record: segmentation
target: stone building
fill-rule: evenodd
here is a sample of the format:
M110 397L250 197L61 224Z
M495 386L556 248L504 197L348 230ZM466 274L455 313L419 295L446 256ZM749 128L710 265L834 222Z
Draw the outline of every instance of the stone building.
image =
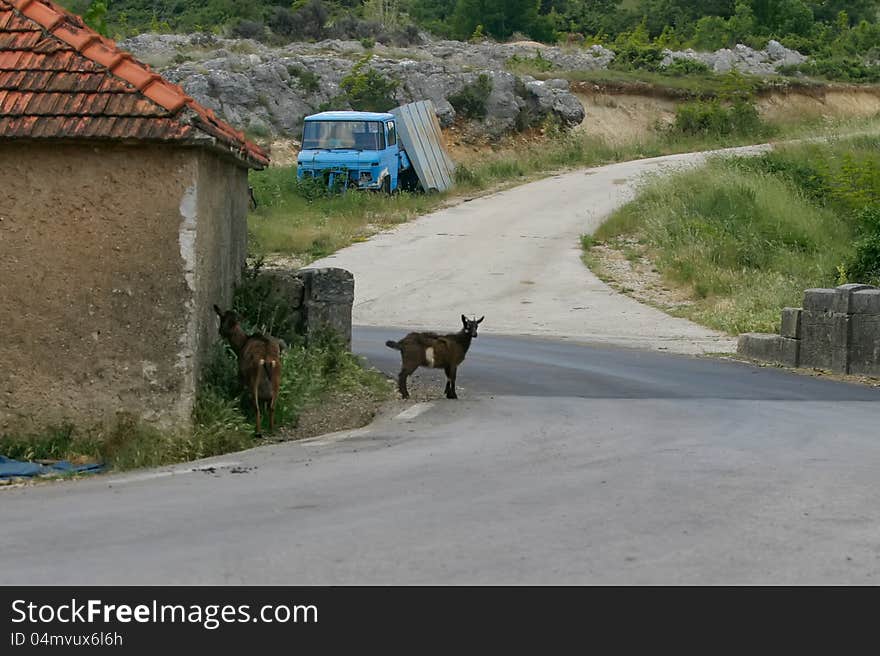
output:
M217 333L212 304L228 305L246 253L247 170L268 165L266 154L227 124L150 69L83 24L81 19L48 0L0 0L0 326L0 437L61 422L98 423L123 412L166 425L189 420L202 361Z

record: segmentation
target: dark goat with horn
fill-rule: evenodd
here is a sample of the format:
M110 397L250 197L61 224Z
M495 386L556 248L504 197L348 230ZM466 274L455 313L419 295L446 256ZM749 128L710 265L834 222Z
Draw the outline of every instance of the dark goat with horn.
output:
M287 346L282 340L258 333L247 335L241 327L239 317L235 311L223 311L215 304L213 309L220 318L219 334L228 341L237 355L240 381L245 388L255 408L256 418L256 437L262 437L261 403L266 403L269 415L270 431L274 431L275 415L275 406L279 392L281 373L281 350Z
M443 335L431 332L412 332L399 341L386 341L386 346L401 352L402 358L402 367L398 377L398 385L402 398L409 398L405 380L420 366L444 369L447 379L445 391L447 399L457 399L455 387L457 369L464 360L472 340L477 337L477 328L484 318L469 320L462 314L463 329L458 333Z

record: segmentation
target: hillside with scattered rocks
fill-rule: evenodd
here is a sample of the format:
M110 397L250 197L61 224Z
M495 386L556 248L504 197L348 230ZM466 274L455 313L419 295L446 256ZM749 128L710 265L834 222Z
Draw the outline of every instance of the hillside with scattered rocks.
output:
M220 38L205 34L180 35L147 33L125 40L120 45L179 84L196 99L238 127L260 137L298 139L303 117L325 108L346 109L341 82L364 57L371 54L368 65L387 78L397 82L393 100L398 104L427 98L433 100L442 126L449 127L460 117L450 99L484 75L491 79L491 90L485 100L485 117L469 121L470 130L488 137L498 137L551 117L564 127L575 127L584 119L584 107L562 77L543 80L510 72L511 62L539 65L546 73L606 70L617 55L601 45L587 48L548 46L532 42L504 43L433 40L422 33L419 46L397 47L376 44L368 49L359 41L326 40L314 43L293 43L274 48L253 40ZM781 66L803 63L807 58L772 41L761 51L742 46L709 53L664 50L663 67L679 59L697 60L718 74L734 69L747 74L770 75Z

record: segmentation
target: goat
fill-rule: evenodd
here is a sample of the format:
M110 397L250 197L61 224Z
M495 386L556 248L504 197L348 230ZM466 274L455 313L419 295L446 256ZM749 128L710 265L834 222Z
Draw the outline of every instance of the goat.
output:
M262 437L261 402L265 402L268 407L270 431L274 431L275 419L275 406L279 392L281 372L281 351L287 345L281 340L258 333L247 335L241 327L239 316L232 310L224 312L215 304L213 309L220 318L219 334L231 345L237 356L240 382L247 392L254 406L256 415L256 437Z
M396 341L388 340L385 345L402 353L402 367L398 377L398 388L403 399L409 398L405 380L420 366L444 369L447 378L445 394L448 399L458 399L455 389L457 367L464 361L472 339L477 338L477 328L484 318L469 320L462 314L463 329L458 333L442 335L432 332L415 332L407 334L403 339Z

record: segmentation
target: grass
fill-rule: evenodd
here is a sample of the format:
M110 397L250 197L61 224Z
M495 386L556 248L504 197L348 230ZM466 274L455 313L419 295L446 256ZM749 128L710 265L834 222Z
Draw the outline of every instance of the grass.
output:
M36 433L3 436L3 455L21 460L69 460L75 462L104 462L112 469L118 471L171 464L244 450L262 443L253 437L254 429L252 411L239 395L235 356L225 347L218 344L209 363L206 379L198 394L191 428L162 430L148 425L129 415L119 416L112 424L87 427L68 425L55 426ZM295 426L300 415L306 410L337 394L356 392L380 401L389 396L387 380L378 371L365 368L359 359L329 337L316 345L295 344L284 354L282 382L276 412L278 426Z
M648 138L620 145L612 145L597 137L581 133L564 133L549 125L546 139L497 147L458 162L455 187L446 193L420 194L402 193L390 196L372 192L353 192L315 197L301 192L296 182L296 166L274 167L250 175L259 206L248 218L252 250L258 254L277 253L294 256L301 264L308 264L353 243L365 240L376 233L435 210L459 197L473 195L526 182L561 171L662 155L750 144L765 139L767 131L758 136L750 134L717 135L680 135L658 132ZM768 131L778 139L811 136L841 130L873 129L880 124L878 120L835 122L813 120L771 124Z
M864 231L876 229L876 213L865 211L880 202L880 138L862 136L819 144L792 145L759 157L712 160L705 168L650 181L635 200L619 210L583 245L588 250L596 241L611 241L625 236L638 239L646 248L654 264L669 283L689 289L695 303L673 312L731 334L751 331L776 332L782 307L799 306L805 288L833 286L842 282L869 282L846 279L846 271L877 271L877 266L875 250L858 251L858 245L872 237ZM865 216L874 223L866 227Z
M306 263L330 254L343 247L364 239L378 231L408 220L433 209L438 205L438 196L402 193L394 196L350 191L328 197L310 199L299 193L296 182L296 166L270 168L250 175L259 206L249 217L249 229L252 249L257 252L281 252L295 255Z

